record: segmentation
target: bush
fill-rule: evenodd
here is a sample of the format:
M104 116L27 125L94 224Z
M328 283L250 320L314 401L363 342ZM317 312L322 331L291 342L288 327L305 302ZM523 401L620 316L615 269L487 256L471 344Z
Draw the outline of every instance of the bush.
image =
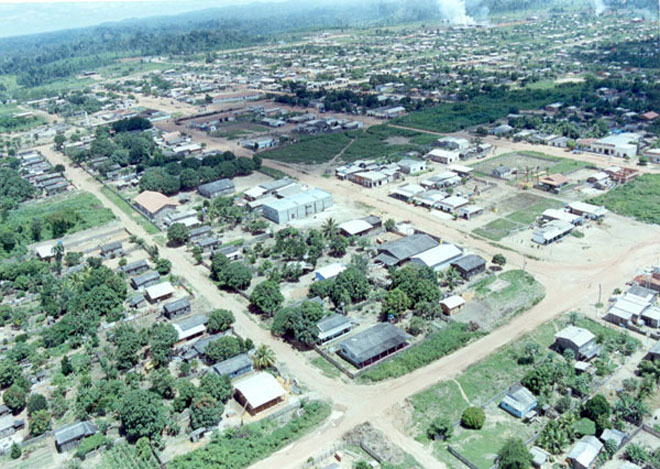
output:
M434 439L448 440L452 436L453 432L453 424L448 418L444 417L436 417L432 422L429 428L427 433L430 438Z
M75 456L81 459L85 459L86 455L95 450L111 442L106 436L101 433L96 433L96 434L83 439L75 452Z
M470 429L474 429L478 430L482 428L485 422L486 418L484 411L479 407L468 407L463 413L461 419L461 423L464 428Z

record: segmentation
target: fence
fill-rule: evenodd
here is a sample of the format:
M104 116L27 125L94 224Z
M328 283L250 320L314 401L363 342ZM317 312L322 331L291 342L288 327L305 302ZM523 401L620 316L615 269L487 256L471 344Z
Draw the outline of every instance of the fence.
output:
M478 467L461 454L450 446L448 444L447 449L447 451L468 467L472 469L479 469Z
M314 345L314 350L318 353L325 359L347 376L351 379L353 379L359 375L359 374L354 373L347 369L335 359L326 352L316 345Z

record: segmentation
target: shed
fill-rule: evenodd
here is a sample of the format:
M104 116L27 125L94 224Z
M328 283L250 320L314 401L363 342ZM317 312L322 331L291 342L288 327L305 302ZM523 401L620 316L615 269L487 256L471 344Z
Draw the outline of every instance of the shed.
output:
M145 288L152 286L156 284L160 281L160 274L155 271L149 271L131 279L131 284L134 289Z
M121 242L117 241L100 246L101 256L105 258L119 255L123 254L122 246Z
M234 193L235 191L235 186L233 182L229 179L225 178L198 186L198 192L201 196L209 199Z
M216 364L212 368L213 371L220 376L227 376L232 379L250 372L253 371L253 364L251 359L245 352Z
M314 271L314 280L318 281L325 280L333 279L347 268L346 264L335 262L321 267Z
M409 337L405 332L389 323L379 323L370 328L355 335L347 339L340 344L340 354L357 367L361 368L377 361L407 346Z
M590 469L594 464L599 454L603 447L603 445L595 436L585 435L576 443L568 454L567 458L573 469Z
M468 280L474 276L485 271L486 265L486 260L475 254L469 254L451 263L451 266L457 270L465 280Z
M98 427L91 422L87 421L77 422L55 430L55 439L56 447L59 452L64 452L74 448L85 438L93 435L97 433Z
M54 250L54 245L48 244L49 245L44 245L36 247L35 249L35 253L40 260L49 260L53 258L54 257L53 248Z
M170 319L189 313L191 310L191 306L187 296L168 303L163 306L163 312L166 317Z
M401 264L416 255L435 247L439 244L435 239L425 234L414 234L398 240L381 245L378 249L379 254L374 261L384 264L388 266ZM386 256L380 257L384 254Z
M337 314L335 313L320 320L317 324L319 342L323 343L329 341L347 333L352 329L353 325L352 321L344 315Z
M586 329L571 325L563 329L555 334L555 341L554 346L561 354L567 349L571 349L575 354L575 358L579 360L589 360L598 354L600 349L595 339L595 335Z
M148 262L144 259L138 261L132 262L118 268L118 270L128 275L136 275L148 270L149 266Z
M253 415L275 405L283 400L286 394L285 390L275 378L270 374L265 372L261 372L241 379L234 384L235 390L235 396L238 402L244 406L251 415Z
M356 219L341 224L337 227L341 233L346 236L355 236L364 234L368 232L373 229L373 226L367 221L363 219Z
M461 309L466 303L462 297L458 295L452 295L445 298L440 301L440 305L442 309L444 314L451 315L455 313Z

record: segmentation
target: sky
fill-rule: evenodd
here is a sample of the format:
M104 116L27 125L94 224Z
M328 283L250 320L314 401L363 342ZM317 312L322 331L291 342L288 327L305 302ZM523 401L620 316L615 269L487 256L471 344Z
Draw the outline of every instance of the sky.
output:
M91 26L107 22L121 21L125 19L177 14L214 7L251 3L256 0L124 0L120 1L110 0L30 0L26 1L8 0L0 0L0 37L5 37L38 33ZM282 1L280 0L258 0L262 1Z

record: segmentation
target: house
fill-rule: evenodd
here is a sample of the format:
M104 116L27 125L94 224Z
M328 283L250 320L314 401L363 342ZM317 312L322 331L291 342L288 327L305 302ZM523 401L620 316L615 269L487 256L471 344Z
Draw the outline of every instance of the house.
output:
M198 314L181 320L174 323L172 325L177 332L177 342L178 344L186 342L202 336L206 331L206 326L208 319L206 315L202 314Z
M472 204L468 204L459 208L457 212L456 212L459 217L468 220L480 215L484 213L483 207L476 205Z
M434 175L420 182L420 184L424 187L428 189L439 189L453 186L457 185L461 183L461 178L455 173L451 171L446 171L441 173Z
M226 376L232 379L245 374L249 373L253 371L253 364L251 359L245 352L229 359L225 360L214 365L211 370L220 376Z
M551 455L550 453L536 446L530 447L530 453L532 457L532 463L533 467L539 469L550 459Z
M146 288L159 283L160 279L160 274L155 271L149 271L134 278L132 278L130 282L132 287L137 290L141 288Z
M539 187L544 190L557 193L560 189L565 187L569 184L569 180L563 175L559 173L550 175L540 178L539 183Z
M619 184L625 184L633 180L639 175L639 171L631 168L621 168L616 166L612 166L604 170L609 176L612 181Z
M368 218L358 219L353 220L340 224L338 227L339 232L343 235L348 237L355 236L360 236L368 233L376 227L372 223L368 222ZM380 222L380 219L377 220Z
M644 321L645 325L655 328L660 328L660 308L655 306L651 306L643 311L641 314L640 319Z
M514 130L512 126L506 124L502 124L493 128L491 128L489 133L492 135L499 136L504 136L508 135Z
M379 187L392 181L391 176L380 171L364 171L362 172L356 172L350 175L349 179L353 182L368 188Z
M126 274L130 276L137 275L150 269L148 262L144 259L138 261L132 262L118 268L118 271Z
M172 319L185 314L189 313L191 310L191 306L187 296L168 303L163 306L163 313L168 319Z
M212 230L210 226L203 226L196 228L189 230L189 240L194 242L195 241L208 237L212 234Z
M112 258L123 255L122 243L118 241L114 242L100 246L100 251L101 257L106 258Z
M425 155L428 159L439 163L448 165L456 162L460 160L460 152L454 150L450 150L437 148L430 151L430 152Z
M77 447L84 438L91 436L97 433L98 427L89 421L84 421L82 422L77 422L60 428L54 431L56 448L60 452L65 452Z
M241 379L234 383L235 393L236 400L252 415L256 414L273 406L282 401L286 394L285 390L271 373L261 372Z
M230 245L223 247L219 248L213 251L213 255L219 254L225 256L231 261L238 260L241 256L241 249L236 245Z
M458 295L452 295L445 298L440 301L440 305L442 309L444 314L450 316L454 314L464 307L466 303L462 297Z
M495 177L502 179L506 179L510 177L513 173L513 171L510 167L502 165L492 170L492 175Z
M324 343L346 334L352 329L353 325L352 321L348 318L346 316L335 313L322 319L317 323L318 335L318 340L320 343Z
M150 286L145 289L145 296L148 301L152 303L156 303L171 297L175 291L173 287L170 282L164 282L154 285Z
M233 182L229 179L226 178L200 185L197 189L199 194L203 197L210 199L220 196L224 196L235 192L235 186Z
M622 325L624 326L633 322L638 321L645 311L650 307L651 303L655 301L655 295L651 301L626 292L624 295L620 296L614 301L605 317L605 319L615 324Z
M465 280L470 280L474 276L484 272L486 268L486 261L481 257L475 254L469 254L451 263L451 266L457 270Z
M525 387L519 384L517 384L511 388L501 402L500 407L514 416L523 419L538 406L538 402L534 395Z
M407 346L409 337L404 331L389 323L379 323L368 329L352 336L344 341L340 345L340 354L346 359L358 368L362 368L379 360Z
M175 210L179 203L176 201L158 192L150 191L144 191L134 198L134 203L137 209L151 219L164 215L169 211Z
M604 206L598 206L590 204L583 202L570 202L568 205L569 211L573 214L581 216L588 219L594 220L598 220L603 218L607 212Z
M265 202L262 206L262 212L264 217L278 224L282 224L297 219L301 219L322 212L332 206L332 195L329 193L316 188L292 196L279 199L274 198Z
M450 263L460 258L463 254L462 249L451 243L442 243L432 248L415 255L410 258L410 263L428 267L436 271L441 270L449 266Z
M616 449L619 449L624 443L628 436L627 434L621 431L614 429L610 428L606 428L601 434L599 438L605 444L609 440L614 442L616 446Z
M200 248L202 252L207 252L212 251L222 244L222 242L220 238L214 236L210 236L199 240L194 245Z
M184 360L190 361L191 360L197 358L205 357L205 352L208 346L220 338L232 333L232 329L228 329L230 330L220 333L219 333L202 338L194 342L190 347L189 351L183 356Z
M49 244L43 245L35 247L35 253L38 258L43 261L49 261L55 257L54 250L54 245Z
M545 209L541 216L544 221L561 220L570 223L574 225L578 225L582 224L583 220L583 216L576 215L560 209Z
M637 155L638 147L638 143L641 138L640 134L632 133L619 133L617 134L612 134L592 142L590 148L591 151L600 154L624 158L624 157L631 158Z
M407 261L414 256L430 249L438 245L438 242L428 235L424 234L414 234L401 239L384 244L378 247L378 255L373 259L377 263L386 266L400 265Z
M416 174L420 173L426 170L426 162L422 160L408 159L403 159L397 163L402 172L409 175Z
M572 223L561 220L554 220L547 223L533 232L532 239L533 241L542 245L547 245L557 241L565 237L573 230L574 226Z
M472 173L474 170L474 168L467 166L456 164L452 164L447 167L448 170L453 172L462 178L466 178L468 179L472 177Z
M146 301L143 295L136 295L129 299L129 307L133 309L136 309L142 307L146 302Z
M5 415L0 418L0 438L3 438L12 435L20 428L24 426L24 420L14 420L11 415Z
M468 205L470 203L469 199L463 197L457 196L451 196L437 202L436 207L442 211L453 214L457 214L458 210L463 207Z
M596 339L595 335L586 329L570 325L555 334L555 339L554 346L559 353L563 353L565 350L569 349L573 351L576 359L587 361L599 354L600 350L600 346L596 343Z
M648 359L655 361L660 361L660 341L659 341L654 344L654 346L649 349L648 355Z
M434 207L439 202L443 200L449 196L446 192L438 190L429 190L415 196L412 200L414 204L430 208Z
M405 183L405 184L399 186L392 190L389 195L394 198L407 202L409 202L416 196L424 192L425 192L425 188L418 184Z
M321 267L314 271L314 280L317 281L333 279L347 268L346 264L335 262Z
M603 447L603 445L595 436L589 435L585 435L577 442L567 455L567 459L573 469L590 469L596 461L599 454Z
M440 138L436 140L435 145L437 147L449 150L457 150L461 152L468 150L470 143L467 139L458 137L446 136Z

